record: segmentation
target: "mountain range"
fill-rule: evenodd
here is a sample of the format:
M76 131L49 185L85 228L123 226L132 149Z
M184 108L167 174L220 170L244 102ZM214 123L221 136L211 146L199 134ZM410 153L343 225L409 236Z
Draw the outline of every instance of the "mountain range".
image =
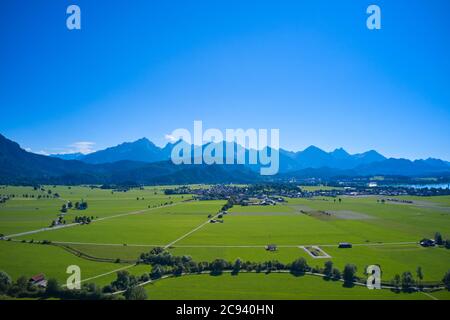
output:
M47 156L27 152L16 143L0 135L0 183L6 184L19 183L51 183L55 184L104 183L164 184L175 183L224 183L228 182L245 183L267 180L283 180L293 178L314 178L351 177L377 175L384 175L414 177L425 176L450 176L450 163L438 159L414 160L387 158L373 150L353 155L340 148L330 152L326 152L314 146L309 147L302 151L295 152L279 149L280 165L279 174L275 176L265 177L259 175L259 165L174 165L170 160L170 155L175 143L169 143L163 147L159 147L146 138L131 142L127 142L102 150L85 155L80 153L66 154L58 154ZM247 157L250 151L234 143L233 147L245 153ZM190 146L191 150L198 148L204 148L208 145L198 147Z
M293 152L280 149L280 160L281 168L280 172L285 172L308 168L314 168L327 167L339 169L349 169L354 168L360 165L386 160L386 158L374 150L359 154L351 155L341 148L328 153L314 146L310 146L303 151ZM145 162L149 163L170 160L171 151L175 143L169 143L163 148L157 146L146 138L142 138L133 142L126 142L113 147L98 151L85 155L80 153L62 154L52 154L51 157L59 158L65 160L79 160L86 163L95 164L111 163L123 160ZM233 148L245 152L248 157L248 151L239 145L234 144ZM226 142L222 142L225 148ZM195 148L191 145L191 149Z

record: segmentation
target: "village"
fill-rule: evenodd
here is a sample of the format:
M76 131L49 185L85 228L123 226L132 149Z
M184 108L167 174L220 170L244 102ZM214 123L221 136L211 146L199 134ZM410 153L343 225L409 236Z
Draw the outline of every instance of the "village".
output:
M241 186L233 185L217 185L206 187L195 188L188 186L181 186L174 189L165 189L165 195L178 194L194 194L194 199L202 201L211 200L226 200L233 198L235 204L244 206L255 205L275 205L279 203L285 202L285 198L342 197L343 196L380 196L384 197L407 196L427 196L450 195L450 189L431 189L425 188L417 189L400 186L378 186L372 183L367 185L353 186L333 187L315 186L312 188L298 186L294 184L270 184ZM383 201L408 201L397 199L387 198Z

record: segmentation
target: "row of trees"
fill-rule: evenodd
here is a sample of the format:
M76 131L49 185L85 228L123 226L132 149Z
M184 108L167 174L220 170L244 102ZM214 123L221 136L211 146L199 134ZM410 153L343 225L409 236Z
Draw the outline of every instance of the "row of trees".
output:
M85 216L77 216L74 218L74 222L76 223L85 224L90 224L94 219L94 218L92 215L91 217Z
M436 232L434 238L435 241L437 245L442 246L443 246L447 249L450 249L450 239L443 240L443 237L440 232Z
M357 275L357 267L353 264L346 264L342 271L335 267L332 261L326 261L323 268L317 267L310 267L304 258L299 258L291 263L285 264L275 260L263 262L256 262L244 261L237 259L234 263L221 259L216 259L211 262L195 262L190 256L174 256L162 248L154 248L148 253L141 254L140 258L140 262L152 265L152 270L148 277L151 279L158 279L165 275L173 275L177 276L186 273L201 273L207 271L214 275L218 275L225 271L230 271L234 274L238 274L242 270L249 272L264 272L269 273L273 271L279 271L284 270L288 271L294 275L302 275L308 272L322 274L328 279L337 281L342 279L344 282L344 286L351 287L355 282L361 280ZM419 266L416 271L417 281L413 277L412 273L408 271L394 277L390 283L397 290L409 291L422 287L423 271ZM442 281L446 288L450 291L450 269L445 275ZM148 278L144 277L145 282Z
M16 298L55 298L73 300L107 300L121 298L114 296L103 294L102 288L92 283L82 285L81 290L71 290L60 286L57 280L52 278L48 279L46 288L45 289L32 284L27 278L23 276L18 278L14 283L11 278L7 273L0 271L0 295L4 295Z
M221 211L227 211L232 208L236 203L237 205L237 201L234 196L230 196L230 197L227 201L227 202L221 209Z
M145 289L139 285L150 280L161 278L169 269L175 275L181 275L180 266L175 264L174 266L164 265L154 265L150 274L144 274L139 277L132 275L127 271L119 271L116 278L111 284L101 288L92 283L88 284L84 284L80 290L71 290L61 287L56 279L49 279L45 290L34 285L24 276L18 278L14 283L7 273L0 271L0 296L5 295L17 298L52 298L86 300L122 299L120 295L112 295L110 294L119 291L123 291L123 297L128 300L143 300L148 298ZM270 266L274 270L289 270L296 275L301 275L309 271L324 274L326 279L338 280L343 278L344 282L344 286L351 287L358 279L356 275L357 267L351 264L347 264L342 273L342 277L338 269L333 267L333 263L330 260L325 263L324 268L310 268L307 264L305 259L301 258L289 264L285 265L272 262L266 262L266 272L270 272ZM202 262L197 265L197 272L202 272L202 269L208 270L213 274L219 275L225 270L232 270L232 273L237 274L244 269L248 271L252 263L243 262L238 258L233 264L221 259L215 259L212 263ZM396 290L413 291L417 283L410 272L404 272L401 276L396 274L391 284ZM442 281L447 289L450 290L450 269L445 275ZM194 261L190 259L183 258L184 264ZM195 272L191 270L190 273ZM192 266L196 265L191 263Z
M63 204L60 211L64 213L65 213L69 210L67 209L85 210L88 208L88 204L86 201L82 200L80 202L76 201L74 205L71 201L66 202L68 203Z
M162 248L154 248L148 253L144 253L140 255L140 262L152 265L152 270L149 276L152 279L158 279L167 274L180 275L184 273L199 273L207 271L214 275L218 275L225 271L230 271L235 274L239 273L242 270L249 272L264 272L269 273L273 271L278 271L285 270L295 275L302 275L309 272L325 274L326 277L335 280L343 279L345 284L350 285L359 278L356 275L357 269L355 265L351 264L347 264L342 273L338 269L334 267L331 261L326 262L324 268L314 267L310 267L304 258L299 258L291 263L285 264L276 260L272 260L264 262L258 262L244 261L237 259L234 263L221 259L216 259L211 262L196 262L189 256L174 256Z
M138 285L150 280L149 274L145 274L139 277L131 275L128 271L124 270L117 272L117 278L111 284L104 287L103 289L103 293L111 293L119 291L124 291L124 295L125 299L130 300L147 300L147 294L144 288Z

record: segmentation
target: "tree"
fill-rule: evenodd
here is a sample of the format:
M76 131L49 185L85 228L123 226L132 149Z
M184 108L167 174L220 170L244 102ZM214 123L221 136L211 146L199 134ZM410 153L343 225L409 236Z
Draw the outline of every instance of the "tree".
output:
M157 255L163 252L165 250L161 247L157 247L153 248L150 252L151 255Z
M391 281L391 286L395 287L396 290L399 290L401 286L401 278L399 274L396 274L392 280Z
M23 293L27 292L29 283L28 279L24 276L20 276L16 281L15 286L17 287L18 293Z
M324 266L324 272L323 272L327 277L327 278L331 277L331 276L333 269L333 263L332 261L329 261L325 262Z
M148 297L146 292L145 289L139 286L133 286L135 287L128 288L124 294L125 298L128 300L146 300L147 298Z
M448 270L444 276L443 280L442 280L444 284L448 291L449 290L450 292L450 270Z
M420 283L423 279L423 272L421 267L419 265L416 270L416 274L418 279L418 283L420 287Z
M441 245L443 244L443 240L442 235L438 232L436 232L435 235L434 239L435 239L437 245Z
M173 268L173 275L177 276L181 276L183 272L183 265L181 264L176 264Z
M4 271L0 271L0 293L6 293L9 289L12 283L11 277L5 272Z
M404 272L401 277L401 286L404 291L411 291L413 286L415 282L413 276L411 272L407 271L408 272Z
M351 264L346 264L344 268L343 273L344 285L347 286L352 286L356 276L357 268L355 265Z
M333 268L331 276L333 280L340 280L341 278L341 273L337 268Z
M163 273L162 267L159 265L154 265L149 276L153 279L158 279L162 277Z
M215 275L221 274L223 270L227 267L227 263L225 260L221 259L216 259L211 263L210 267L212 275L213 274L217 274Z
M117 276L116 280L112 283L114 286L120 290L125 290L130 287L131 283L130 275L128 271L124 270L117 272Z
M233 265L233 274L238 274L242 266L242 261L238 258Z
M446 249L450 249L450 239L447 239L444 244L444 245ZM1 234L0 236L1 238Z
M291 273L293 273L295 275L301 275L305 273L305 272L309 270L309 267L305 259L304 258L300 258L296 260L291 264Z
M49 296L56 296L59 292L59 285L57 280L53 278L51 278L47 281L47 285L45 293Z

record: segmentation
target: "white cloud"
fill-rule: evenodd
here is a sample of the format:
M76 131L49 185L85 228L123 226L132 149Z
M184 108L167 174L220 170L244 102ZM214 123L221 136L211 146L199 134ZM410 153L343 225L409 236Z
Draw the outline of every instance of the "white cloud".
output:
M165 139L170 141L171 142L176 142L176 138L172 135L168 134L165 134Z
M83 141L79 141L81 142L75 142L69 145L65 148L52 148L48 150L33 151L31 148L24 148L24 150L38 154L42 155L61 154L68 154L77 153L88 154L93 152L96 150L93 148L96 142Z
M43 150L37 151L33 151L32 148L27 147L22 149L24 149L24 150L28 152L37 154L41 155L45 155L48 156L49 154L48 152Z
M80 142L76 142L68 146L72 149L70 152L67 153L75 153L79 152L85 154L91 153L95 151L93 147L95 144L95 142L83 141Z

